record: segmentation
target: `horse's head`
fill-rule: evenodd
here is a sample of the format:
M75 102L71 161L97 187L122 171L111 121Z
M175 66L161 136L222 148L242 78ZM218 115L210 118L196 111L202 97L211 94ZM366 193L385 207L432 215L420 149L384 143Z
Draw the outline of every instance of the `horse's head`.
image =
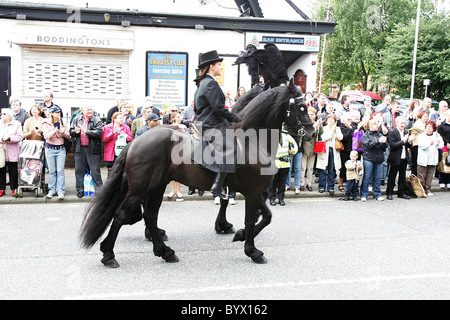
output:
M309 141L312 139L314 132L313 122L310 119L307 112L307 107L304 102L302 90L294 84L293 79L291 79L288 86L289 98L289 104L285 107L284 123L286 124L288 131L298 143L303 139Z

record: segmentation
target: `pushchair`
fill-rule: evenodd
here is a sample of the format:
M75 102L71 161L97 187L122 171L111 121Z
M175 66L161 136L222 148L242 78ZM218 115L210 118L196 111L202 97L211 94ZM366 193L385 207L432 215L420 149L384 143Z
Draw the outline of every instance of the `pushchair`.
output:
M17 197L22 198L24 189L29 189L34 190L36 197L42 197L45 190L45 162L44 143L43 141L29 140L23 140L20 149L18 164L18 184Z

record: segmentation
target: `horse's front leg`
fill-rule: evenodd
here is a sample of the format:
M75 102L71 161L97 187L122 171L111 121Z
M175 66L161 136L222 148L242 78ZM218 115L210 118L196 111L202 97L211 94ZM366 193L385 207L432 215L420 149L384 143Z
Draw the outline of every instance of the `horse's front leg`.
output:
M231 234L235 233L235 229L234 229L232 224L227 221L226 217L226 213L227 207L229 202L228 199L222 199L221 197L220 202L220 207L218 215L215 222L215 229L216 233L221 234Z
M263 196L260 201L260 204L255 216L255 224L261 214L262 218L260 222L255 226L254 237L256 237L265 227L271 223L272 214L269 208L267 207L266 202L266 197ZM246 237L246 230L244 229L239 229L236 233L233 239L233 241L245 241Z
M254 240L256 234L255 229L256 218L257 214L257 210L260 206L260 202L262 198L260 194L255 194L253 195L246 195L245 208L245 237L244 250L245 254L251 258L254 262L260 264L267 263L267 260L264 256L263 252L259 250L255 247Z

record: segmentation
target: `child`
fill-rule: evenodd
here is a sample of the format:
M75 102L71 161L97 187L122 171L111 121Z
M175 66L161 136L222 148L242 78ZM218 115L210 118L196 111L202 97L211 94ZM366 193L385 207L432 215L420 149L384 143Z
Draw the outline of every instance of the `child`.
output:
M358 157L358 151L350 151L350 160L345 161L347 183L346 187L346 191L344 201L348 201L350 196L352 196L354 201L358 201L357 196L359 192L359 176L362 175L363 166L361 162L357 161Z
M285 182L287 177L289 173L290 163L290 159L289 155L291 154L295 155L298 151L298 147L296 142L289 134L281 133L280 143L279 143L276 156L275 165L278 169L278 171L275 175L272 183L269 187L268 194L269 192L270 205L275 206L276 204L275 200L278 195L279 203L283 207L285 204L284 200L285 192Z

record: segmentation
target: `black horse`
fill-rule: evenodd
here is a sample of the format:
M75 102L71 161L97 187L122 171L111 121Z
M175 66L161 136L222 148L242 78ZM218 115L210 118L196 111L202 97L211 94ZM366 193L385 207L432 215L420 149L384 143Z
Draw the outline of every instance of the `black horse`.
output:
M296 141L299 145L302 139L310 141L313 133L314 132L313 123L310 119L305 109L300 109L298 121L297 132L290 130L288 132ZM242 96L239 99L235 104L232 112L238 114L242 119L249 109L246 109L250 101L257 97L260 94L267 90L263 85L257 84ZM215 231L219 234L234 234L235 230L232 224L226 219L226 212L229 202L228 198L222 199L221 197L219 211L215 223ZM264 210L264 207L258 209L257 216L261 215L262 219L255 227L256 232L255 236L266 226L270 223L271 213ZM239 229L232 240L235 241L245 241L245 229ZM266 200L268 195L266 191L262 194ZM163 236L167 237L163 232ZM306 108L303 106L299 108Z
M87 206L80 234L82 247L89 248L93 246L112 222L108 235L100 244L100 249L103 253L102 263L108 267L119 267L113 249L120 229L123 225L136 223L143 217L152 237L154 254L161 257L168 262L179 262L174 250L164 244L160 230L157 225L159 211L167 184L172 180L203 190L209 190L214 178L214 173L199 166L190 161L179 161L179 159L190 159L185 150L190 150L191 141L189 134L172 126L157 126L138 138L139 143L130 143L117 159L108 179ZM263 211L269 222L271 214L265 203L263 193L272 181L273 174L268 173L273 166L280 128L284 122L296 133L301 129L300 113L301 108L305 109L301 90L291 81L289 85L275 88L261 93L247 105L241 122L232 126L233 129L252 130L256 133L259 147L257 161L243 163L234 174L234 189L245 196L245 236L244 253L257 263L267 263L262 251L255 248L254 237L262 228L255 229L256 218L258 210ZM246 161L252 155L244 152ZM144 212L141 211L141 204L144 204ZM276 138L274 146L272 137ZM311 130L308 139L312 136Z

